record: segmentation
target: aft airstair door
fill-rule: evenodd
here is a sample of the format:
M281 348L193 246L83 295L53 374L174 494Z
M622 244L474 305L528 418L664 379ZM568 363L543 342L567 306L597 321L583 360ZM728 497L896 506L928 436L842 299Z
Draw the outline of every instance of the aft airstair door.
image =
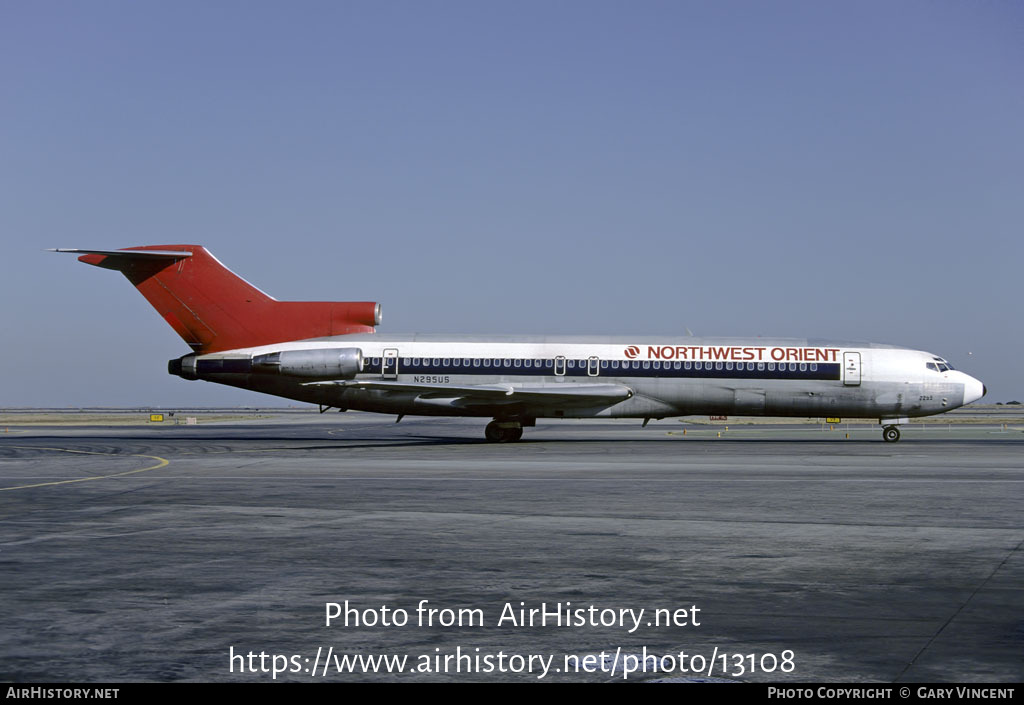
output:
M860 386L862 375L861 354L859 352L845 352L843 358L843 380L845 386Z

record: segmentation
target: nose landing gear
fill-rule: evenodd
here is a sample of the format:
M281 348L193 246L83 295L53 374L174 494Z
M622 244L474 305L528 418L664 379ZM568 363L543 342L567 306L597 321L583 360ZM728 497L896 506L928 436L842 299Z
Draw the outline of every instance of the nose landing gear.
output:
M900 440L901 435L898 427L894 425L886 425L883 429L883 439L887 442L896 442Z

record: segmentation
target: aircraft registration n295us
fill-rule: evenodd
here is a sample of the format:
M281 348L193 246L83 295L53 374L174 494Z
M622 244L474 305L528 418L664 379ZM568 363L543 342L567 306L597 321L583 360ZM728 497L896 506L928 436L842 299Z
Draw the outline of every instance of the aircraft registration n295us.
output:
M878 418L886 442L900 439L898 425L916 417L938 414L975 401L987 393L983 384L932 353L877 344L856 344L804 339L738 339L683 337L611 337L382 335L374 332L381 319L380 305L372 302L279 302L232 273L202 246L162 245L113 250L56 249L79 254L84 263L122 272L194 352L168 362L169 372L188 380L204 380L334 408L406 415L491 417L484 434L489 441L515 441L540 418L658 418L693 415Z

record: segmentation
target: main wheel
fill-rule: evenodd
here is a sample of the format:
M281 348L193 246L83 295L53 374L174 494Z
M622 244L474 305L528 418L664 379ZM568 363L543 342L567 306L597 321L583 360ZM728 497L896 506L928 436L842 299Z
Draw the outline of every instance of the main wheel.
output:
M522 426L518 424L510 425L510 422L500 422L496 420L489 423L485 429L485 436L488 441L493 442L510 442L517 441L522 437L523 431Z
M502 439L502 431L504 430L499 427L496 421L491 421L485 428L485 436L488 441L493 442L500 442Z
M883 430L883 439L887 442L897 442L900 438L900 432L897 426L886 426Z

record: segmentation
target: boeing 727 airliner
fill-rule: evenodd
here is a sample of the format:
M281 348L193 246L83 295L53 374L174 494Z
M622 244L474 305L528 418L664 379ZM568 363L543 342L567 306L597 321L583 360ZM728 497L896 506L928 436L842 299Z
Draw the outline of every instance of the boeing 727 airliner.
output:
M852 344L808 339L628 338L599 337L382 335L374 332L381 319L380 305L372 302L279 302L232 273L204 248L196 245L164 245L112 250L56 250L81 254L79 261L122 272L194 351L168 363L169 372L188 380L205 380L334 408L407 415L492 417L484 434L489 441L515 441L539 418L655 418L697 415L878 418L885 441L899 441L899 426L910 418L938 414L975 401L987 393L983 384L932 353L877 344Z

